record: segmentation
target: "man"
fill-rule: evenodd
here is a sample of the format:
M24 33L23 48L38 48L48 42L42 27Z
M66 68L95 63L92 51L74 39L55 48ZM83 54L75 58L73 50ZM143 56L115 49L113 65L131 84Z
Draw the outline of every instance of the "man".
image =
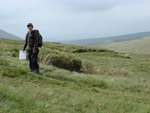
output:
M38 59L39 47L43 46L42 45L42 37L38 31L39 30L33 30L34 27L32 23L28 23L30 24L27 24L28 32L26 35L25 43L24 46L23 50L24 52L27 46L27 51L29 63L29 65L31 72L39 73L39 68Z

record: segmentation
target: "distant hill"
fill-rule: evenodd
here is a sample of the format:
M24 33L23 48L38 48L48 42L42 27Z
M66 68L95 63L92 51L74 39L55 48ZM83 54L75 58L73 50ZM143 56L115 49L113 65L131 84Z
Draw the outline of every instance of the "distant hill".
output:
M106 44L115 42L119 42L133 40L145 37L150 37L150 32L141 32L137 33L129 34L117 36L107 37L98 38L88 39L84 39L71 41L65 42L64 43L72 44L81 45L93 45L102 44Z
M0 30L0 39L20 39L18 37L12 34L5 31L1 29Z
M150 54L150 37L146 37L142 38L133 40L124 41L120 42L115 42L108 44L96 45L95 47L105 48L113 50L120 52L132 53L143 54Z

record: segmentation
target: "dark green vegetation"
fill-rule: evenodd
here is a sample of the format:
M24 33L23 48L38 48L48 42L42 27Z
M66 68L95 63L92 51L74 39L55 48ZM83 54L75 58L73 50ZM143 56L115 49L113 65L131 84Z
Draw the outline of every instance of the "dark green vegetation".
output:
M29 72L27 62L18 60L18 51L23 45L19 42L7 40L0 40L0 113L150 113L150 55L122 54L113 51L92 49L76 46L58 44L50 43L46 43L42 49L40 54L41 70L42 75L39 75ZM82 62L81 73L73 72L58 68L50 65L51 58L56 58L53 56L57 56L57 58L71 59L75 59ZM81 49L87 52L77 52Z

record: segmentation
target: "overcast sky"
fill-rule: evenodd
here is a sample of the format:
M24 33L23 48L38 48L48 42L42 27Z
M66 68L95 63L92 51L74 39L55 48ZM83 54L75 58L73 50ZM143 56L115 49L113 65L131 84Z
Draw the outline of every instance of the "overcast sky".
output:
M26 31L26 24L31 21L37 29L39 29L45 39L53 41L68 40L91 38L101 37L131 33L145 31L150 31L150 0L0 0L0 28L23 38L24 38Z

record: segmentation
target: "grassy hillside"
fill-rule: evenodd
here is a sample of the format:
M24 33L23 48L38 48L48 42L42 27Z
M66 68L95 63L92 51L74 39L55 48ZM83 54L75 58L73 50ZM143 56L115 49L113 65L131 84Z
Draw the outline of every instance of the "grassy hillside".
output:
M103 50L97 50L92 51L88 48L81 47L77 46L66 45L51 43L46 43L41 50L40 58L41 66L41 76L30 72L27 65L27 61L18 61L18 50L22 47L22 43L14 41L6 40L0 40L0 113L149 113L150 111L150 56L148 55L132 55L127 56L113 51ZM62 55L70 55L81 60L83 64L83 70L87 70L80 73L72 72L52 66L47 63L50 56L55 54ZM89 50L85 52L79 52L80 49Z
M104 45L96 45L97 47L101 47L105 48L110 49L121 52L133 53L144 54L150 54L150 37L146 37L144 38L143 38L135 40L126 41L118 42L113 43Z

